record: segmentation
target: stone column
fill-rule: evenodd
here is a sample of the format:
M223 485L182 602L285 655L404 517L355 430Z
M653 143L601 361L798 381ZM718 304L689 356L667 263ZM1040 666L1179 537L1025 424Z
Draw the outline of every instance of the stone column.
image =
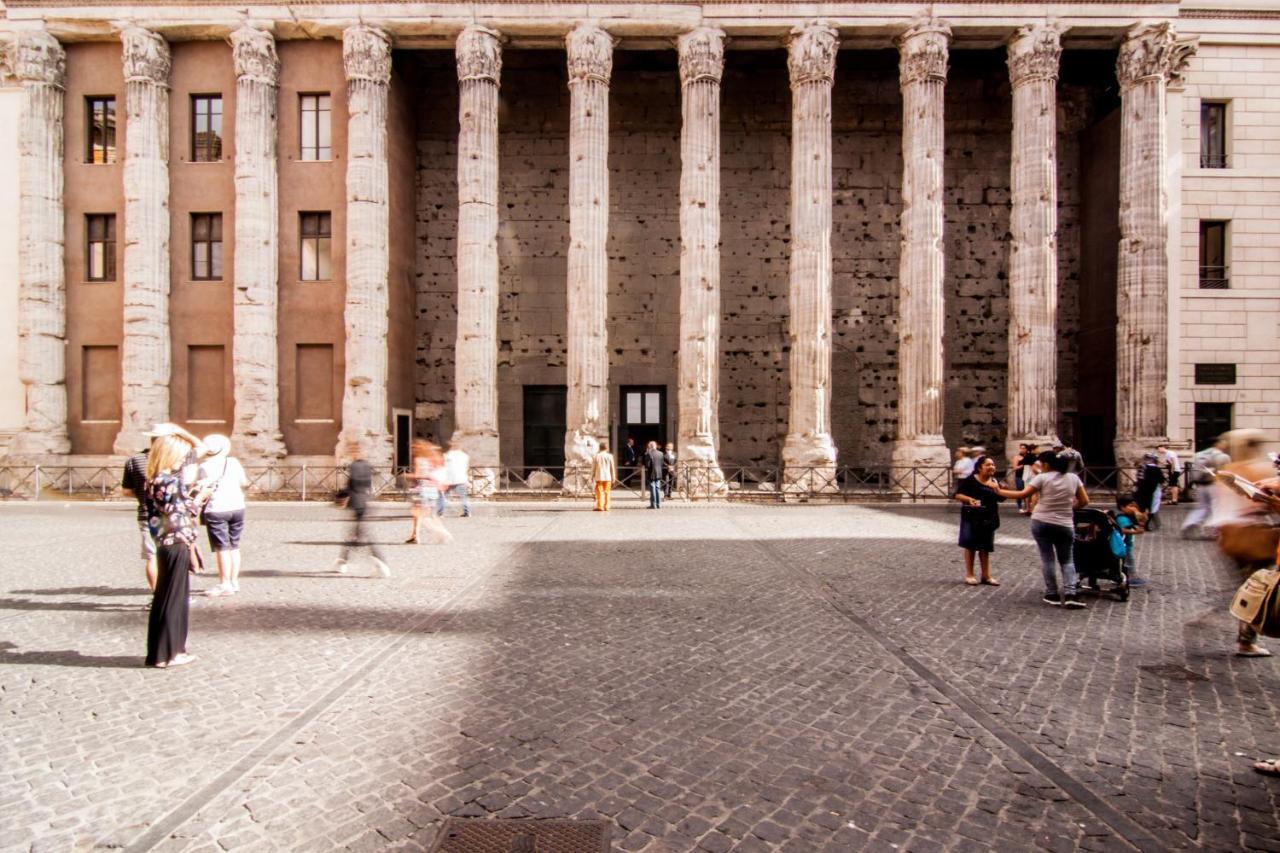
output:
M1166 85L1181 74L1195 49L1195 41L1180 39L1167 23L1135 26L1122 45L1116 65L1121 92L1120 236L1117 291L1117 388L1115 454L1118 466L1129 467L1140 461L1142 454L1167 440L1166 385L1168 381L1167 299L1169 293L1166 220L1169 205L1166 166Z
M346 188L346 259L345 342L346 376L343 404L343 423L337 455L349 459L351 442L359 445L361 454L373 465L390 465L392 457L387 391L388 371L389 179L387 137L388 96L391 68L391 43L388 34L371 26L353 25L343 32L343 54L347 88L348 126Z
M931 20L912 27L897 39L900 56L900 83L903 99L903 167L899 300L899 377L898 432L891 457L894 467L949 466L949 455L942 435L944 375L943 345L944 327L944 95L951 30L945 24Z
M498 218L498 100L501 65L501 46L498 32L472 24L458 36L456 47L459 99L458 173L459 205L456 257L458 269L455 424L452 443L470 455L478 491L487 492L495 488L499 458L497 379L497 322L499 279L497 240Z
M66 295L64 261L63 160L65 52L56 39L41 30L17 33L8 47L7 68L23 89L18 152L20 168L19 229L19 377L25 387L26 407L22 431L15 436L11 456L37 457L70 453L67 425L66 359Z
M832 191L832 163L831 97L838 46L838 32L823 23L811 22L793 29L788 40L788 63L792 93L791 188L791 249L789 273L790 402L789 428L782 451L785 485L802 490L835 490L836 450L830 432L831 387Z
M126 85L123 254L123 333L121 363L122 399L122 427L114 442L114 452L123 455L139 452L149 441L141 434L155 423L169 420L169 388L171 365L169 310L170 272L169 238L170 234L168 153L170 50L163 37L133 25L121 32L124 77Z
M607 330L607 262L606 247L609 209L608 150L609 85L614 38L592 23L581 23L566 38L570 95L570 235L567 294L568 308L567 407L564 490L574 493L589 490L591 456L600 441L607 439L609 431L609 406Z
M701 27L681 36L677 41L682 88L681 181L680 214L681 239L680 294L680 345L678 369L678 452L694 494L724 491L725 483L717 458L718 440L720 304L720 89L724 63L724 34L720 29Z
M286 455L280 427L277 324L278 304L278 226L277 111L279 64L272 34L246 24L230 34L237 80L235 129L234 306L233 370L235 417L232 435L240 457L258 461L270 461Z
M1023 441L1043 447L1057 444L1056 308L1057 304L1057 231L1056 87L1061 49L1059 28L1053 25L1022 26L1008 43L1008 60L1012 90L1012 197L1009 275L1010 313L1008 356L1007 454Z

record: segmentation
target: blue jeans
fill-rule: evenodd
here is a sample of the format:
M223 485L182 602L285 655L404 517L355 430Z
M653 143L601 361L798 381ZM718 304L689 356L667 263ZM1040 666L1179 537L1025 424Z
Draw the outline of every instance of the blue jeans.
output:
M647 483L650 502L649 506L653 508L660 508L661 502L661 481L658 479L652 479Z
M440 488L438 492L437 503L437 515L443 516L446 508L447 496L455 493L460 494L463 507L463 515L466 516L470 515L469 495L469 486L465 483L460 483Z
M1059 587L1055 562L1061 566L1062 582L1061 592L1065 595L1075 595L1077 587L1077 575L1073 560L1074 529L1035 520L1031 522L1031 532L1039 551L1046 595L1058 595Z

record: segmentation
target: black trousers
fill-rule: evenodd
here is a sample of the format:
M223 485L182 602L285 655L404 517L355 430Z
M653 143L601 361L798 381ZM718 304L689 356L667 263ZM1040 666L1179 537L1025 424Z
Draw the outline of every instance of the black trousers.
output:
M379 560L383 560L383 555L377 543L368 538L368 528L364 520L368 510L365 506L351 509L353 515L352 522L347 540L343 546L340 557L343 561L347 560L353 550L363 546L368 548L372 555Z
M158 545L158 575L150 611L148 625L146 665L151 666L169 661L186 650L189 615L189 571L191 563L191 546L180 542L173 545Z

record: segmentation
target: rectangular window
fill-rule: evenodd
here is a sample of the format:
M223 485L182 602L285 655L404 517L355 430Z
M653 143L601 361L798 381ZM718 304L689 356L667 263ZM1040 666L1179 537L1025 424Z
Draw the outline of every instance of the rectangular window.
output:
M192 280L222 280L222 215L218 213L203 213L191 215L192 271Z
M187 420L197 422L222 422L226 421L225 400L225 370L224 347L219 345L188 345L187 376Z
M332 421L334 416L334 353L332 344L298 344L296 350L296 421Z
M1236 363L1197 363L1194 367L1195 385L1236 385Z
M1228 235L1228 223L1224 221L1200 221L1200 246L1199 287L1205 289L1229 289L1229 273L1227 261Z
M331 101L329 93L321 94L305 94L300 96L300 129L301 161L324 161L332 159L332 151L330 125Z
M1231 403L1195 403L1194 418L1195 448L1199 450L1211 446L1219 436L1232 429L1233 416Z
M86 261L86 278L91 281L115 281L116 275L115 214L88 214L86 218L87 250Z
M82 399L81 420L86 421L98 421L119 422L121 405L121 388L119 355L117 346L84 346L82 350L81 369L81 385Z
M331 216L329 212L300 212L300 225L301 245L300 249L301 269L301 281L316 281L329 280L331 276Z
M86 97L86 163L97 164L107 164L116 162L116 101L114 97L95 97Z
M1227 102L1201 102L1201 147L1200 164L1201 168L1227 168Z
M193 162L215 162L221 160L222 148L222 95L193 95L191 99L191 157Z

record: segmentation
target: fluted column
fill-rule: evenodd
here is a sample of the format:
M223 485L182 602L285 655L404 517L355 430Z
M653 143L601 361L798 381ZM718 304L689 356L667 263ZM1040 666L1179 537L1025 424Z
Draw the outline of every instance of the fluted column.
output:
M900 55L900 83L903 100L903 167L899 299L899 376L898 431L892 458L894 467L949 465L949 456L942 433L944 377L943 345L944 327L944 98L950 37L950 27L935 20L914 26L897 39Z
M457 312L455 427L451 444L466 451L487 492L496 483L499 449L497 383L497 323L499 276L497 244L498 214L498 100L501 66L501 46L498 32L472 24L457 37L456 50L459 96L457 273L458 277Z
M790 398L788 431L782 452L786 484L807 489L834 489L836 450L830 432L831 391L832 171L831 97L838 46L838 32L823 23L811 22L793 29L788 40L788 63L792 93L791 186L791 251L789 273Z
M139 27L128 27L121 33L123 64L126 89L124 184L123 329L121 364L122 400L122 427L114 442L115 454L136 454L148 441L142 434L155 423L169 420L169 387L171 367L169 309L170 273L170 235L168 159L170 50L161 36Z
M1195 49L1195 41L1180 39L1167 23L1140 25L1130 31L1119 52L1116 75L1121 89L1120 237L1117 291L1117 389L1115 455L1118 466L1135 465L1144 452L1167 440L1166 385L1168 381L1168 301L1166 134L1165 95L1169 80L1181 74Z
M391 44L388 34L371 26L353 25L343 32L343 56L347 87L348 128L346 186L346 258L345 343L346 377L343 401L343 422L337 456L347 458L351 442L359 445L362 455L375 466L392 463L391 439L388 428L388 365L389 185L387 135L388 96L391 68Z
M1008 44L1008 61L1012 91L1011 246L1009 266L1010 317L1008 355L1007 450L1025 442L1040 446L1056 445L1057 399L1056 348L1057 254L1056 87L1061 49L1059 28L1051 24L1020 27Z
M678 370L678 423L679 457L687 470L694 493L724 489L724 478L718 463L719 348L720 339L720 92L724 61L724 34L720 29L701 27L681 36L677 42L682 89L681 178L680 213L681 243L680 287L680 344Z
M278 227L277 106L279 66L274 39L270 33L245 24L231 34L236 75L234 265L234 333L233 344L234 414L233 437L240 456L265 461L285 456L285 448L280 428L277 324L278 306Z
M570 243L568 253L568 299L567 410L565 456L565 490L575 492L587 490L591 457L595 447L609 435L609 415L607 325L607 264L606 247L609 211L608 153L608 102L614 38L594 24L584 23L571 30L566 39L570 95Z
M57 40L41 30L17 33L7 48L9 73L21 84L23 95L19 134L20 195L19 200L19 318L19 377L25 387L25 412L22 431L16 435L10 452L12 456L38 457L68 453L66 370L66 292L64 263L63 160L65 52Z

